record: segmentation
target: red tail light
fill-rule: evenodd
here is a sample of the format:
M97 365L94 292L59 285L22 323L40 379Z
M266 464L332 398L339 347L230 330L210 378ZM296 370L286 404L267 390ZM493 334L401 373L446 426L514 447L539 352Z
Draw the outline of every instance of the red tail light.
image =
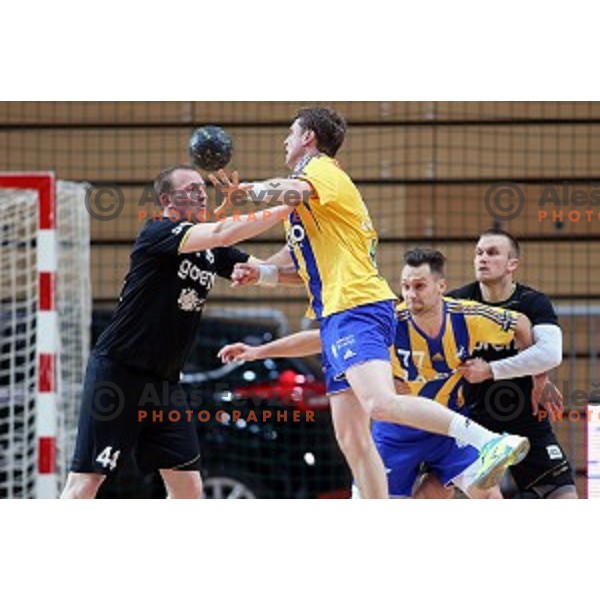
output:
M334 490L329 492L320 493L318 497L320 499L349 499L352 497L352 493L350 489L342 489L338 490Z
M252 384L234 389L234 393L243 397L247 396L264 401L277 400L283 405L302 411L309 411L327 410L329 406L329 401L326 395L324 382L313 380L306 376L290 370L282 372L276 383L268 383Z

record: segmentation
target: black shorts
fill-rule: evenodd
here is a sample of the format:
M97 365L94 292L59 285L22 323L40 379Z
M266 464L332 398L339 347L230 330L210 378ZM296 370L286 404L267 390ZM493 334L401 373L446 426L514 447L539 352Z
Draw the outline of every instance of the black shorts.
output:
M569 461L552 430L547 430L537 434L533 433L526 434L530 440L531 448L525 459L517 465L509 469L520 492L532 492L539 486L550 486L556 488L564 486L574 486L575 482Z
M99 356L92 353L87 366L75 451L71 467L71 472L108 474L118 467L120 457L133 452L139 467L144 473L162 469L199 470L199 443L194 423L188 416L189 404L185 393L179 384L161 380L134 370L105 356Z

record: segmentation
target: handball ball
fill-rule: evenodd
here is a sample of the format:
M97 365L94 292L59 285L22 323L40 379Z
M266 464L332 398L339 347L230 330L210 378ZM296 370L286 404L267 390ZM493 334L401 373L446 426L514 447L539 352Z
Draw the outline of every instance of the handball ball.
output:
M233 144L231 138L222 128L214 126L206 126L196 129L192 134L189 141L189 153L192 163L196 166L207 171L215 171L224 168L231 160L233 149Z

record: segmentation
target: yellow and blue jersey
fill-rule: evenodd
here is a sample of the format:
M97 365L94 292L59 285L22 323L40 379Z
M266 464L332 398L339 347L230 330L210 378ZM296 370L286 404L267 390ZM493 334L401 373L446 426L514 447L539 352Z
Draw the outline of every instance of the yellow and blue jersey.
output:
M378 238L360 193L350 178L332 158L323 155L309 156L299 164L292 177L307 181L315 191L315 196L299 205L285 223L287 242L295 265L307 288L310 304L307 316L319 319L357 307L396 298L388 284L379 274L375 260L375 254Z
M518 313L469 301L444 298L444 316L441 329L437 337L433 338L426 335L416 324L405 304L400 304L397 309L398 320L392 361L395 377L404 380L411 389L411 393L433 399L455 411L462 412L464 401L462 390L464 380L455 369L472 356L476 347L483 343L505 345L513 340L517 321Z

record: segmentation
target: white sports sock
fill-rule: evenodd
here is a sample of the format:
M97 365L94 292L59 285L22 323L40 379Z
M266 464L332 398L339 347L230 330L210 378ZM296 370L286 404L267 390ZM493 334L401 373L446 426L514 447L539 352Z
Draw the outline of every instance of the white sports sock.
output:
M479 450L487 443L499 435L494 433L462 415L457 414L453 416L448 432L449 436L473 446Z

